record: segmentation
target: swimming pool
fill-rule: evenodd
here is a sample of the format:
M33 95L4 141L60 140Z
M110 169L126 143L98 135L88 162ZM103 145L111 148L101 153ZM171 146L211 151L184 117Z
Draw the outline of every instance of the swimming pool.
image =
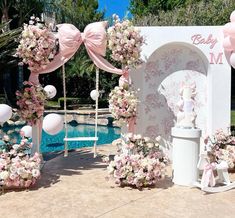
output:
M48 152L59 151L64 150L64 144L63 140L65 135L65 130L62 130L61 132L53 136L49 135L43 131L42 135L42 139L40 147L41 152L43 153ZM98 132L97 132L99 140L97 141L97 145L112 143L112 141L120 137L120 128L116 127L103 126L99 125L98 126ZM95 126L90 124L77 124L73 125L68 125L68 137L81 137L79 136L88 137L93 137L95 133ZM18 133L22 126L17 126L19 127L6 127L2 128L3 132L8 134L11 138L15 138L19 142L20 138ZM68 142L69 149L73 149L93 146L93 142L91 141L79 141L77 142Z

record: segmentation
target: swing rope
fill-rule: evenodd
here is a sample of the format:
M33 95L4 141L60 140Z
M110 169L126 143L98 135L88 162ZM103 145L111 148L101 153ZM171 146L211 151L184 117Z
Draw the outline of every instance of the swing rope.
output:
M98 97L99 99L98 95L96 99L95 112L95 137L98 138L97 134L98 122ZM96 67L96 93L100 92L99 91L99 68ZM97 141L94 141L94 157L98 156L97 155L97 151L96 147Z
M66 66L62 65L63 83L64 102L64 118L65 128L64 147L64 157L67 157L68 155L68 141L94 141L94 145L93 147L94 153L94 157L98 156L97 155L96 144L97 146L98 137L97 133L98 129L98 97L96 98L95 111L95 136L93 137L78 137L68 138L68 133L67 114L67 108L66 89L66 80L65 71L65 67ZM95 84L97 94L99 91L99 68L96 68L96 84Z
M65 138L68 138L68 132L67 117L67 106L66 91L66 82L65 71L65 67L66 66L62 65L63 82L63 86L64 102L64 115L65 131ZM68 142L66 141L64 141L65 145L64 143L64 156L67 157L68 155Z

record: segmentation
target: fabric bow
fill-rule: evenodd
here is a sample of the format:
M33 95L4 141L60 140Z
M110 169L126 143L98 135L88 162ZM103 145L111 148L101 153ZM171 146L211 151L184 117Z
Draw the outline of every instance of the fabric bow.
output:
M201 181L201 184L202 188L207 187L210 185L211 187L215 186L215 179L214 175L213 170L215 170L216 166L215 163L209 163L205 165Z
M30 76L29 81L35 84L39 84L38 78L39 74L49 73L56 70L64 64L74 55L83 42L85 46L88 54L91 59L97 67L105 71L121 75L124 74L122 70L116 68L112 65L104 58L106 51L107 39L106 34L106 30L107 22L95 22L95 23L88 24L84 30L84 33L81 33L74 25L70 24L61 24L57 25L58 29L56 36L59 40L59 52L49 64L44 68L39 69L36 71L31 72Z

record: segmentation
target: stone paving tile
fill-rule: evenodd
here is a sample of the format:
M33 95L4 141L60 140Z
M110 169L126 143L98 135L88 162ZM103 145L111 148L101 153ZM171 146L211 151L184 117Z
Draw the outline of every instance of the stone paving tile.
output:
M62 155L48 161L44 166L41 179L36 186L28 191L8 191L3 195L0 196L0 218L59 218L96 218L100 217L105 218L131 218L135 217L144 218L152 217L163 218L198 218L210 218L214 217L225 218L230 218L235 217L235 189L224 193L206 194L198 189L173 185L170 179L171 172L168 168L168 177L163 181L159 182L156 188L139 190L127 187L121 188L114 185L113 181L105 181L106 174L105 166L102 162L100 157L93 159L93 155L90 149L83 149L76 152L70 153L66 159ZM116 149L110 145L99 148L99 152L103 154L113 153ZM232 176L235 181L235 173Z

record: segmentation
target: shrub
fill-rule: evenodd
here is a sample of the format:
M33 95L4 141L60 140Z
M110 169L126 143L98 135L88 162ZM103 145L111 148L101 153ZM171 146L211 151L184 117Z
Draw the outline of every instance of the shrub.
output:
M79 100L78 98L72 98L68 97L70 98L66 98L66 105L68 106L72 105L76 105L77 104L78 106ZM58 103L60 106L60 108L64 108L64 98L62 97L58 99Z

